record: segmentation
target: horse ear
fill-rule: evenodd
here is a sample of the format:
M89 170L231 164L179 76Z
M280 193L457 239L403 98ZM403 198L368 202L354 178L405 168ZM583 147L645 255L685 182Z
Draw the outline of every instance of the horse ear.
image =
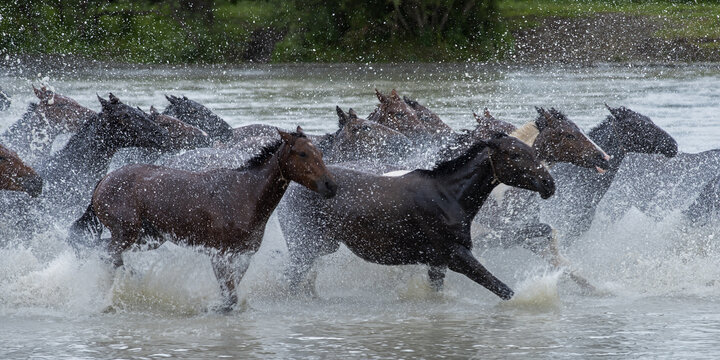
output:
M119 98L117 98L114 94L110 93L109 94L109 99L111 104L116 104L120 102Z
M376 88L375 90L376 94L376 95L378 99L381 103L387 103L388 101L387 97L384 95Z
M349 120L348 115L338 106L336 106L336 111L338 115L339 121L339 127L341 128L345 126Z
M153 115L158 115L159 113L155 107L153 106L151 106L150 109L150 113Z
M168 101L169 102L172 104L174 104L174 97L171 95L167 95L166 93L165 97Z
M393 100L400 100L400 98L396 90L397 89L392 89L390 95Z
M43 98L43 92L39 89L38 89L33 85L32 87L34 92L36 96L37 97L42 100Z
M476 122L480 123L482 122L482 118L474 112L473 111L473 116L476 121Z
M350 108L348 112L348 115L350 119L358 119L358 117L355 111L351 108Z
M286 132L279 129L277 129L278 133L280 136L282 141L286 143L292 143L293 137L291 133Z
M100 103L102 108L104 109L109 107L110 105L110 103L106 100L100 97L99 94L96 94L97 97Z
M536 111L538 112L540 116L536 119L535 124L539 131L541 131L547 127L548 127L548 120L547 113L545 109L541 107L535 107Z
M611 114L615 120L619 120L619 119L623 118L622 113L625 108L623 107L616 108L612 108L607 104L605 102L605 106Z
M485 108L484 109L484 116L490 118L492 118L492 116L489 111L487 107Z
M296 131L299 135L303 136L305 135L303 129L298 125L296 129Z
M403 96L403 101L408 105L412 107L414 107L418 105L418 102L409 98L405 96Z

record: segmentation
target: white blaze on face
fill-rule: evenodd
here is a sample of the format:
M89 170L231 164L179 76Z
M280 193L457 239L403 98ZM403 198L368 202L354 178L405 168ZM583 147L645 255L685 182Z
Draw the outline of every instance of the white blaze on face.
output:
M399 177L404 175L413 171L414 170L395 170L397 171L393 171L386 173L382 174L382 176L389 177Z

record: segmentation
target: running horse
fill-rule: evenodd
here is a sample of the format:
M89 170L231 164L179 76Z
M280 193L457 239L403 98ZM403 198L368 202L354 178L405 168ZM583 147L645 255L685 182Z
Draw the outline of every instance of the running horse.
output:
M335 252L343 242L353 253L367 261L385 265L425 264L430 266L429 275L434 283L444 276L446 267L465 275L503 299L511 299L513 291L484 267L471 253L472 243L470 229L473 219L493 188L502 183L539 192L544 199L550 197L555 189L553 180L532 149L517 139L499 133L496 138L486 141L479 140L463 154L454 159L439 163L431 170L419 169L398 177L383 176L352 170L336 165L329 166L339 185L337 195L332 199L325 201L311 192L296 186L292 187L278 213L281 227L289 250L291 263L287 272L292 290L296 290L318 257Z
M24 192L32 197L36 197L40 195L42 191L43 181L41 177L36 173L34 169L24 163L15 152L0 144L0 190L4 190Z
M1 136L5 143L17 151L28 164L37 164L50 155L53 142L58 135L77 132L85 121L97 113L81 105L73 99L56 93L44 87L38 88L33 87L34 93L40 101L29 105L25 114L8 128Z
M260 248L267 221L292 180L327 198L333 197L337 190L337 185L323 163L321 153L298 127L295 133L279 132L281 139L265 148L240 169L217 169L204 172L194 172L152 165L130 165L112 172L99 182L94 191L91 202L84 215L73 224L72 233L77 234L89 229L99 236L103 225L110 229L111 237L108 249L115 267L123 265L121 254L144 235L157 237L161 234L171 234L179 240L191 245L201 245L218 251L211 260L225 299L224 308L228 310L237 303L235 279L241 279L250 263L245 260L238 270L229 266L241 255L250 256Z

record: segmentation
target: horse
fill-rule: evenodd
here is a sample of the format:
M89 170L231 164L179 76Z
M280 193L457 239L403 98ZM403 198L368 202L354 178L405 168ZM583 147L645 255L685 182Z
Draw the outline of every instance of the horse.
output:
M33 168L25 164L14 151L0 144L0 190L24 192L33 198L38 196L42 193L43 181L42 177L37 174Z
M561 256L555 229L540 220L541 215L540 204L534 192L500 185L494 189L489 200L484 204L474 222L476 226L473 230L474 241L488 247L503 247L520 246L546 258L554 267L569 266L568 262ZM549 168L555 163L568 163L602 172L609 168L609 156L582 132L577 126L561 112L553 108L548 111L537 107L538 117L509 133L534 149L539 159L548 163ZM481 136L488 129L510 128L505 123L494 119L486 109L480 129L473 134ZM593 290L592 286L573 270L569 270L570 277L586 289Z
M264 148L243 167L238 169L218 169L205 172L192 172L152 165L129 165L107 175L97 185L85 214L72 225L72 232L76 233L92 229L99 239L103 224L111 231L111 237L108 250L116 267L123 265L121 254L145 235L171 234L191 245L201 245L218 251L212 262L225 299L224 309L229 309L237 303L234 272L223 259L243 255L250 256L259 249L267 221L292 180L328 199L337 192L337 185L323 163L321 153L298 127L295 133L279 132L280 140ZM241 279L248 266L248 261L237 272L237 278Z
M463 154L454 159L439 163L431 170L418 169L398 177L375 175L334 165L327 166L338 182L338 192L334 198L324 201L310 192L296 186L292 187L278 210L278 216L290 255L290 265L286 273L292 290L296 291L302 279L318 257L335 252L342 242L356 255L370 262L386 265L425 264L430 266L429 275L433 283L441 281L447 268L465 275L503 299L511 299L513 291L481 265L471 252L472 246L470 227L473 219L489 194L500 182L539 192L542 198L549 198L555 191L553 180L532 149L519 140L504 134L499 134L488 142L479 140Z
M165 151L174 151L187 150L202 147L207 147L211 146L211 138L206 132L197 127L190 125L171 116L159 113L154 107L150 107L150 119L167 130L169 137Z
M601 174L589 169L582 168L569 164L558 164L551 170L558 183L558 196L544 206L543 212L553 224L555 228L561 229L569 241L579 237L587 231L592 223L597 206L611 185L622 164L624 158L630 153L657 154L670 158L675 157L678 152L677 142L669 134L659 127L648 117L625 107L612 108L606 104L610 114L605 120L589 131L588 137L604 149L611 157L607 171Z
M420 119L414 109L401 99L395 89L392 90L389 96L383 95L379 90L375 89L377 98L380 102L372 113L368 116L368 120L373 121L386 126L403 134L418 144L423 143L432 138L436 135L431 126L431 125Z
M202 129L212 138L224 142L233 139L233 131L230 125L224 120L203 105L184 96L178 97L166 94L166 98L171 104L164 109L163 114L174 117L186 123Z
M404 135L383 125L367 120L359 118L352 108L346 114L340 107L336 107L338 118L338 131L321 135L305 135L322 151L325 163L332 163L363 160L374 161L392 161L404 156L412 149L412 142ZM244 161L243 153L250 149L258 149L278 139L277 128L269 125L255 124L233 129L236 136L232 142L217 144L214 149L201 149L183 154L163 161L167 166L198 170L221 167L239 166L238 162ZM271 135L274 130L275 134Z
M420 104L416 101L405 96L403 96L403 101L415 111L418 117L425 125L429 129L439 135L446 136L450 136L454 134L453 129L442 121L439 116L426 107Z
M58 135L77 132L85 121L97 113L81 105L71 98L58 94L44 87L38 89L33 86L34 93L40 101L29 105L25 114L8 128L0 137L3 141L16 150L25 161L30 164L37 164L50 155L53 142Z
M84 199L89 195L92 188L105 174L113 156L119 149L126 147L135 147L163 149L169 141L168 131L149 118L149 114L123 103L111 93L108 101L98 96L103 111L86 120L78 131L69 140L66 145L43 163L39 170L46 180L48 193L55 198L63 200L67 204L71 204L76 200Z
M682 212L684 218L688 220L692 226L704 226L720 219L720 175L717 175L708 182L700 191L700 192L690 206Z

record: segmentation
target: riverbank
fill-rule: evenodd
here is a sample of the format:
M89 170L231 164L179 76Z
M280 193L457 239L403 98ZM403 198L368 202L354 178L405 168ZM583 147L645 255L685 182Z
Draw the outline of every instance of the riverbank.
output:
M607 62L720 62L720 3L635 2L629 1L529 1L503 0L488 4L493 20L482 26L484 35L469 39L456 34L434 37L424 33L411 37L395 34L391 28L381 30L349 30L341 36L330 24L327 30L318 24L308 27L314 15L305 10L275 7L269 2L243 1L223 4L212 10L212 20L209 24L198 18L183 19L161 16L163 9L137 5L125 8L105 9L96 17L95 28L65 20L41 21L44 16L57 17L42 13L25 29L21 26L15 36L8 10L0 8L0 28L7 35L0 42L0 66L48 67L91 64L96 61L108 64L207 64L313 62L354 62L359 63L392 62L489 62L529 64L548 63L589 64ZM133 16L129 23L121 26L116 16ZM333 18L335 13L316 15Z

